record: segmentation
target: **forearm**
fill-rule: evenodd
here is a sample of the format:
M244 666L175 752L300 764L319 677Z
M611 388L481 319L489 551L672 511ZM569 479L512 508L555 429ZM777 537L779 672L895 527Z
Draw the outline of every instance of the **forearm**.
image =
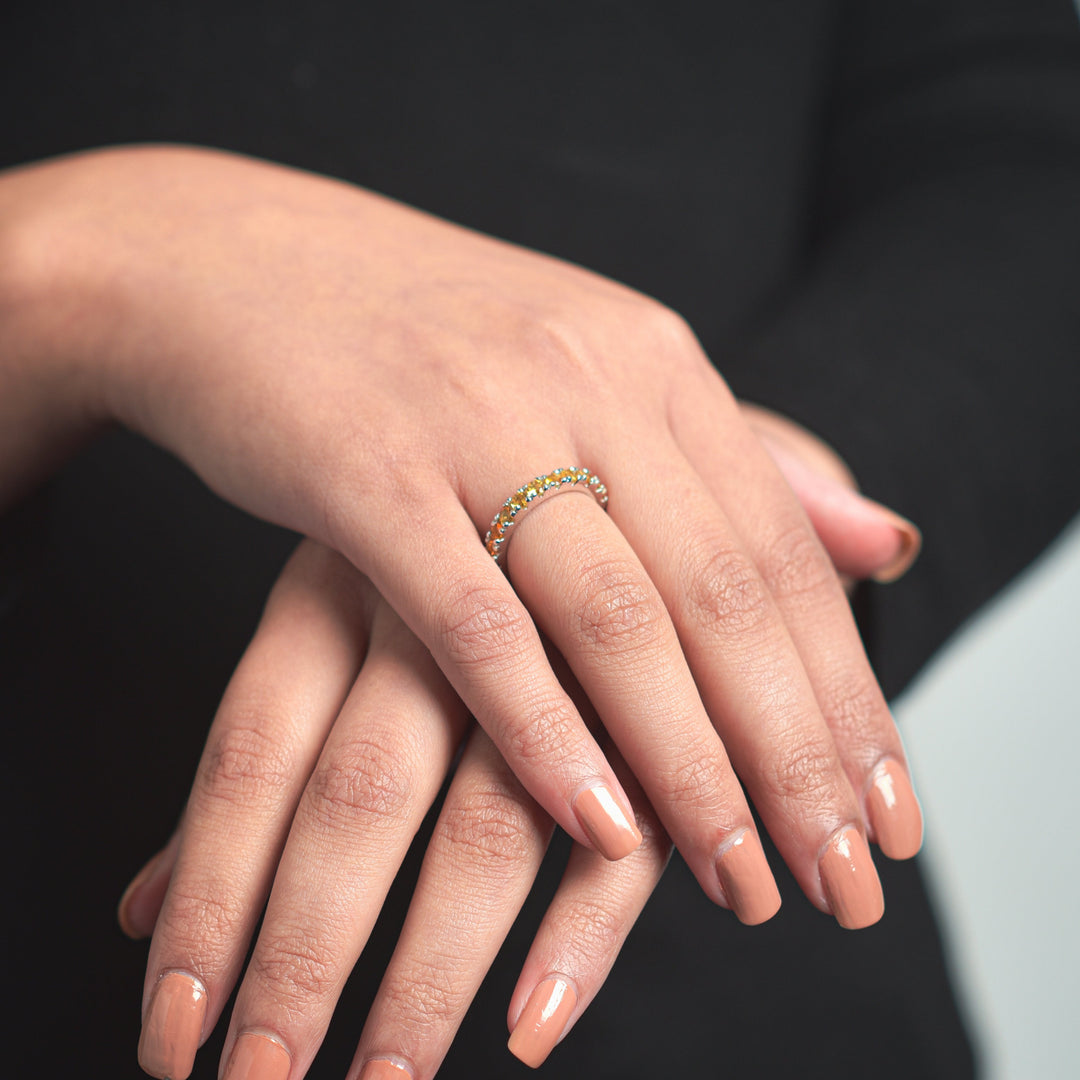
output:
M89 367L80 361L75 342L94 333L86 306L73 294L74 275L62 239L51 229L49 207L57 194L48 172L37 168L19 169L0 176L0 440L0 510L7 506L42 478L105 421L98 391Z
M0 176L0 508L11 503L102 427L115 420L154 439L190 462L197 453L198 419L214 413L221 354L203 346L218 328L237 330L235 315L249 300L220 267L245 261L263 273L261 303L266 304L266 280L277 266L291 268L288 249L290 231L303 233L303 213L294 214L281 188L302 185L301 198L333 192L355 209L392 204L354 188L247 159L197 148L144 146L93 151L17 168ZM276 302L300 304L284 285ZM252 304L252 321L266 316Z
M132 149L90 152L19 167L0 175L0 412L0 507L8 505L101 429L116 420L138 427L133 388L153 377L167 335L153 348L133 348L132 334L147 311L159 306L148 269L164 251L146 227L158 202L148 176L173 149Z

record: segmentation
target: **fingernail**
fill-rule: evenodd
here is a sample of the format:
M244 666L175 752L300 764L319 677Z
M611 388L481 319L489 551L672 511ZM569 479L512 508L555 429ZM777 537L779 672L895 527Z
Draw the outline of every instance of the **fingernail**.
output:
M367 1061L362 1069L359 1080L411 1080L412 1073L408 1068L388 1058L375 1058Z
M856 827L848 826L840 829L830 838L819 861L819 868L823 886L834 916L842 927L852 929L867 927L878 921L884 913L884 900L879 880L866 842Z
M888 519L897 535L897 549L895 555L886 564L875 571L872 576L876 582L886 584L896 581L910 569L921 550L922 538L920 530L911 522L878 503L866 500L884 516Z
M561 976L552 976L539 983L530 996L508 1041L508 1047L511 1053L525 1064L535 1068L542 1064L558 1042L576 1005L576 995L569 981Z
M148 937L152 934L156 917L156 911L151 915L139 901L144 898L139 893L151 878L161 862L165 853L163 849L150 859L126 888L118 904L117 917L122 931L133 940L138 940Z
M274 1037L256 1032L245 1032L237 1038L224 1075L224 1080L287 1080L291 1065L291 1056L284 1046Z
M717 872L728 903L740 921L747 925L757 925L771 918L780 907L781 899L759 839L751 830L745 828L738 831L721 846L716 859Z
M142 1069L159 1080L185 1080L191 1073L201 1036L206 1009L206 991L202 984L192 976L172 971L162 976L155 987L139 1041L138 1060Z
M616 861L636 850L643 840L642 835L632 817L628 816L610 788L603 783L581 790L573 802L573 808L583 827L598 850L609 860Z
M906 770L896 760L888 759L881 763L875 771L867 795L867 809L877 843L883 853L890 858L899 860L913 857L921 848L923 825L921 810Z
M178 828L163 849L149 859L125 890L118 904L117 915L121 929L127 935L136 940L148 937L152 934L167 890L180 842L180 832Z

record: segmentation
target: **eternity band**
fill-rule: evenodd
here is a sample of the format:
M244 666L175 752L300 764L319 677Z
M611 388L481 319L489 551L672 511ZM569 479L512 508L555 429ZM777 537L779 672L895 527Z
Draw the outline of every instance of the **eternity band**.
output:
M592 494L601 507L606 509L608 501L608 491L598 476L586 468L574 467L560 469L536 478L520 488L508 498L494 518L484 540L486 549L500 566L505 566L505 553L512 530L530 508L552 494L576 490L586 491Z

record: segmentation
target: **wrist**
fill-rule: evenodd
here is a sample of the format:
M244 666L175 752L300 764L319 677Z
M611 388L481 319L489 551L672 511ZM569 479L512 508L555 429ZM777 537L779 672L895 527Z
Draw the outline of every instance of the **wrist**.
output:
M20 168L0 176L0 387L0 508L8 504L46 475L109 421L102 343L108 319L101 297L100 278L91 270L94 260L65 199L69 161Z

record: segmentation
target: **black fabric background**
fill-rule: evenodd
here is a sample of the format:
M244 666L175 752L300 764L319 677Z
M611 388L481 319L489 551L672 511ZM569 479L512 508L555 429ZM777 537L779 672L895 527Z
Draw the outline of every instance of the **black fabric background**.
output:
M225 147L343 177L476 227L575 260L655 295L684 314L737 392L791 413L835 442L869 491L923 526L927 551L906 581L859 597L861 622L886 691L894 695L957 624L1048 543L1080 505L1076 409L1080 378L1080 39L1069 0L947 0L894 5L766 0L750 5L616 3L440 5L103 3L10 6L0 20L0 165L113 142L167 140ZM138 1076L134 1060L144 950L116 930L112 907L127 880L173 828L217 701L294 538L231 511L156 449L116 433L73 462L43 493L0 523L0 717L8 734L6 967L19 999L5 1046L14 1074ZM966 1076L974 1070L917 866L881 864L889 910L880 926L850 935L813 911L786 877L781 915L750 931L707 903L677 862L647 910L601 996L546 1067L551 1076L640 1077L684 1071L707 1076ZM441 1075L525 1075L504 1049L506 1002L562 854L558 850L467 1020ZM407 871L340 1007L314 1077L342 1076L408 897ZM218 1035L200 1055L195 1077L216 1076Z

